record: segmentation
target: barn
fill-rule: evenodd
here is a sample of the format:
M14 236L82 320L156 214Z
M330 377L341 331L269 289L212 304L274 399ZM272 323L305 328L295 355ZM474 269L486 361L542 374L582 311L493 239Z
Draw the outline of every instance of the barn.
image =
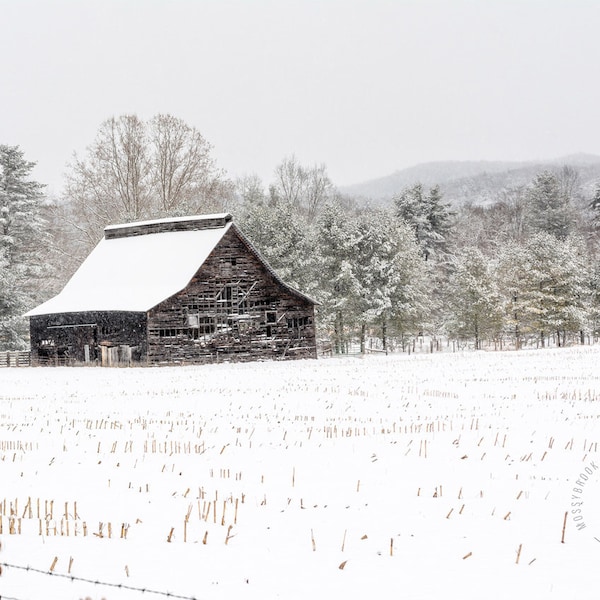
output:
M188 364L238 360L316 358L315 300L284 283L235 224L228 213L156 220L107 226L102 239L59 294L29 312L32 362L39 365L89 363L107 366L130 364Z

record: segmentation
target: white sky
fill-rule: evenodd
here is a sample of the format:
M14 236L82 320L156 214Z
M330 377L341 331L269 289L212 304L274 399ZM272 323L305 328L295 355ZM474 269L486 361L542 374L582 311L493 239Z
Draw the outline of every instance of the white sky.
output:
M58 192L66 165L75 150L82 154L105 118L133 112L146 119L160 112L170 113L197 127L214 146L213 155L231 177L256 172L267 184L277 163L292 152L305 164L325 163L337 186L358 182L429 160L522 159L550 158L576 152L600 153L600 34L600 2L593 0L294 0L139 0L0 0L0 144L19 145L29 159L38 163L34 176Z

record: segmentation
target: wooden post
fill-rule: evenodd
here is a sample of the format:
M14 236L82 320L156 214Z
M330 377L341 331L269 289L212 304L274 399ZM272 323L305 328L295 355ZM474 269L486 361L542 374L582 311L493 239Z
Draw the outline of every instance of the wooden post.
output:
M566 526L567 522L568 512L565 512L562 531L561 543L565 544L565 536Z

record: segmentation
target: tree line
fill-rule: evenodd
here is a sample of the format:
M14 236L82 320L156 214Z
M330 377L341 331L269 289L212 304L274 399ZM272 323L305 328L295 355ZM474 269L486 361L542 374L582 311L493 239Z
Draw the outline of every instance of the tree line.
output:
M294 155L283 158L266 185L256 174L231 180L211 156L211 146L197 129L170 115L158 115L145 122L132 114L106 120L83 155L75 155L68 166L62 197L47 199L41 184L30 179L33 166L19 147L0 146L0 349L27 347L27 324L21 314L58 291L100 238L106 225L149 218L228 211L284 281L318 300L318 334L320 342L337 354L374 345L383 351L409 348L418 338L479 348L487 344L497 348L582 343L600 335L600 269L598 265L598 224L600 220L600 182L592 197L585 197L574 168L539 172L526 187L502 190L492 203L449 206L438 186L426 187L418 183L398 191L389 205L373 207L368 202L341 194L330 179L325 164L303 165Z

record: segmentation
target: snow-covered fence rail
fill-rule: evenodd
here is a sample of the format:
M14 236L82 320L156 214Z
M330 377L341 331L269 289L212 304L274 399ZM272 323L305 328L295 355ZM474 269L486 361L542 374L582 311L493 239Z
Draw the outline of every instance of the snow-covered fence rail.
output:
M0 367L26 367L31 365L31 359L30 352L26 351L2 351L0 354Z

